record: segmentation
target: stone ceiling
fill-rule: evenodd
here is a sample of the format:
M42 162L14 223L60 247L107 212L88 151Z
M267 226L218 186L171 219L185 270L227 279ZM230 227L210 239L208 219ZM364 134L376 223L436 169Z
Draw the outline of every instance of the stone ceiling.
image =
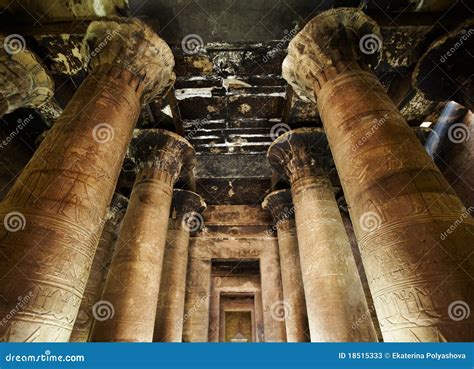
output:
M281 65L289 41L303 25L317 13L335 6L360 6L380 24L383 37L382 60L376 68L376 74L411 126L418 127L425 120L435 120L441 106L436 102L426 100L413 89L410 82L414 64L432 41L455 27L466 17L467 2L437 1L333 1L263 0L250 2L206 0L164 0L154 1L132 0L127 3L123 0L102 1L103 8L74 7L75 1L65 0L51 8L54 1L0 0L2 32L7 34L18 33L26 39L27 45L39 55L55 79L56 91L54 99L43 108L30 112L38 118L19 139L29 156L33 152L35 142L40 134L51 126L86 75L80 50L82 37L90 21L100 15L138 16L151 24L172 48L175 58L177 79L174 90L162 101L153 101L144 107L138 126L166 128L180 132L195 146L198 156L196 171L197 189L209 204L259 204L271 187L271 173L265 157L268 146L277 135L286 129L321 125L315 106L297 99L281 76ZM118 187L126 195L134 179L131 163L125 162ZM4 125L16 122L17 117L26 113L24 108L4 118Z

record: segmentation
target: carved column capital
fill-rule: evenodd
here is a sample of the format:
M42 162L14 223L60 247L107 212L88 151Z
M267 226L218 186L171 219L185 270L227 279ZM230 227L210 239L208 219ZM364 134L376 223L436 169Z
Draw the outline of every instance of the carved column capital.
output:
M111 18L103 21L94 21L90 23L83 44L83 52L85 60L89 63L91 68L105 64L119 66L127 70L140 79L144 92L143 101L147 102L158 95L164 96L175 81L174 66L174 58L170 48L151 28L136 18Z
M137 179L144 178L148 178L159 179L172 185L176 182L183 167L191 168L194 164L195 152L191 144L184 138L170 131L159 129L134 129L132 140L129 148L128 155L136 163Z
M283 62L282 69L283 76L292 87L299 97L305 100L316 101L314 91L319 89L330 77L360 63L360 67L364 68L368 65L374 66L378 63L382 41L378 25L361 11L354 8L338 8L322 12L307 23L305 27L293 38L288 47L288 54Z
M301 128L289 131L277 138L270 146L267 153L267 158L272 168L281 175L288 179L293 184L300 179L315 176L320 176L326 173L332 161L325 133L321 128Z
M295 215L294 208L292 200L291 189L283 189L281 190L274 191L267 195L262 203L262 208L266 210L270 211L274 222L277 226L282 226L285 224L294 225L294 221Z
M181 216L187 213L195 212L198 213L202 213L207 206L202 197L198 194L192 191L180 189L174 189L173 193L172 206L172 217Z
M4 46L0 48L0 115L7 114L21 107L35 108L40 106L53 96L54 92L54 84L52 79L34 53L25 48L24 39L19 35L12 35L6 36L0 35L0 43Z
M474 48L474 17L465 22L458 28L433 42L417 63L412 78L412 83L427 99L437 101L454 100L464 105L473 111L474 107L474 79L471 77L472 73L472 51Z
M203 225L203 219L200 214L204 211L207 206L202 197L198 194L192 191L179 189L174 189L172 202L169 228L176 229L183 229L192 232L199 230Z

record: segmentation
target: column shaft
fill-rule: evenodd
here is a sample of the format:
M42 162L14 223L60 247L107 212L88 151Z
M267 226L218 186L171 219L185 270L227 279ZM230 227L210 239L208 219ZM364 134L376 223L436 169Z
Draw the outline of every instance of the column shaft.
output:
M139 20L131 18L115 18L111 20L90 22L84 41L84 51L92 50L91 55L83 55L89 62L91 72L73 96L60 118L56 122L2 203L0 209L0 216L4 221L4 229L0 230L2 260L0 270L3 297L0 303L0 315L12 317L0 327L0 335L6 341L68 341L74 324L97 245L107 207L111 200L127 146L141 107L141 102L167 91L175 78L173 71L174 62L171 50L151 29ZM19 308L17 299L25 295Z
M116 201L109 208L107 215L107 220L105 223L93 261L91 269L77 317L70 338L69 342L87 342L89 338L90 333L94 320L94 305L100 303L104 285L118 235L117 235L119 224L125 212L126 202L126 198L117 194L113 197Z
M154 341L177 342L182 342L187 268L190 233L198 231L203 226L203 219L200 213L205 209L206 204L198 194L189 190L175 189L173 194L172 207L172 214L168 229L163 271L155 325ZM188 176L192 168L184 166L182 170L184 176Z
M289 313L285 320L287 339L288 342L305 342L309 341L308 319L307 314L305 296L303 286L301 267L298 246L298 242L294 220L288 220L277 223L277 230L281 271L281 275L284 301L288 304L289 309Z
M188 276L186 286L185 311L183 318L183 342L208 342L209 318L209 310L211 283L211 260L205 260L198 256L193 256L193 252L191 248L188 270Z
M180 223L178 226L172 227L168 230L164 260L163 273L158 304L154 336L154 341L163 342L182 342L184 309L186 285L187 262L188 258L189 232L182 228Z
M3 299L0 305L0 315L4 316L14 310L20 296L31 296L21 309L7 323L0 326L0 334L6 341L68 341L78 310L101 230L99 225L111 198L130 136L140 110L140 100L139 78L123 69L106 65L96 69L87 77L5 198L0 209L0 218L6 221L18 218L24 227L13 232L4 228L0 230L2 262L0 266ZM108 121L113 129L113 138L106 142L94 139L95 126Z
M381 52L382 41L379 26L361 11L353 8L338 8L323 12L311 20L289 44L288 55L283 63L282 74L300 96L316 102L327 136L351 216L384 340L389 341L472 341L474 337L474 314L468 314L474 304L474 254L469 246L473 244L474 220L421 145L369 67L377 65ZM431 93L435 84L445 87L439 92L456 91L466 92L439 70L446 67L447 63L439 63L438 57L458 39L449 35L443 39L435 42L420 63L428 62L424 68L419 64L416 69L424 72L413 78L420 89L423 83ZM463 53L467 46L458 55L463 66L466 59ZM425 78L427 74L443 77L430 80ZM455 33L465 31L465 24Z
M280 263L278 253L278 246L277 242L269 242L260 259L261 282L262 288L262 300L264 320L264 330L265 342L286 342L285 320L290 314L288 306L283 299L282 288L282 282L280 268Z
M107 319L95 323L91 337L93 341L152 342L166 237L172 194L172 182L166 172L149 170L144 169L140 172L132 190L128 207L122 225L116 251L113 258L102 298L113 306L114 313Z
M474 232L474 220L463 209L462 204L395 107L374 75L355 67L328 78L317 95L319 110L349 206L351 215L385 341L468 341L474 338L474 314L467 320L453 320L448 313L450 304L461 301L470 306L474 305L474 259L471 246ZM451 234L447 233L455 223L457 228ZM367 132L372 132L367 141Z
M311 341L315 342L340 341L376 341L375 331L370 318L354 328L353 323L368 311L367 305L348 239L329 179L323 177L309 176L298 180L292 184L292 192L299 246L301 267L305 293Z

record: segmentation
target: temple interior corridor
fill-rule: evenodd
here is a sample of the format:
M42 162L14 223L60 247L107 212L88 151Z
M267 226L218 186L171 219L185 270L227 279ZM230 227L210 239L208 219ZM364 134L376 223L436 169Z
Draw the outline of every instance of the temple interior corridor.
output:
M247 1L189 0L0 0L0 342L474 342L474 77L474 3L467 1L423 0L263 0Z

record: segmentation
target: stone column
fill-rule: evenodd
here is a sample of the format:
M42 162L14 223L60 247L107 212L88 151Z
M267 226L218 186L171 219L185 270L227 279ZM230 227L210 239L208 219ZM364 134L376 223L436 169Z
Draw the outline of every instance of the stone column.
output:
M91 341L152 342L153 335L168 224L174 183L178 178L184 162L188 162L194 155L194 149L185 139L170 131L155 129L135 130L129 153L130 157L135 161L137 174L121 229L119 238L101 300L108 305L111 312L107 319L96 319L91 336Z
M287 342L304 342L309 341L309 337L308 322L299 255L298 244L295 225L294 208L292 202L290 190L285 189L275 191L267 195L261 207L270 211L274 220L274 227L276 228L278 240L282 283L284 301L288 311L285 321L287 337Z
M262 252L260 259L260 267L261 287L264 324L264 332L265 342L287 342L285 324L285 320L290 314L287 303L283 300L282 283L280 264L278 252L278 246L277 242L268 242L268 244Z
M185 309L183 319L183 342L208 342L210 293L211 289L211 259L204 259L191 247L189 257L188 269L186 286Z
M22 36L13 34L8 36L0 35L0 43L2 46L0 49L0 117L13 111L20 107L35 108L40 106L53 96L54 92L54 84L52 79L34 53L26 49L26 45L25 40Z
M119 231L119 226L126 210L128 199L116 192L108 210L105 219L105 223L93 261L88 281L86 285L79 311L70 338L69 342L87 342L94 320L97 315L97 309L101 304L101 298L105 281L112 257Z
M368 311L367 304L350 245L337 204L330 180L327 175L331 160L324 131L316 128L303 128L287 132L280 136L273 142L268 151L268 159L272 168L290 180L293 200L303 282L305 294L311 342L346 341L376 341L376 335L371 319L367 319L359 325L353 326L354 322Z
M187 269L188 265L188 253L190 233L198 231L203 225L203 219L200 213L205 209L206 205L201 196L191 191L178 189L173 191L172 209L168 229L160 291L156 316L154 336L154 341L161 342L182 342L183 324Z
M313 101L317 100L317 105L327 136L349 208L362 256L381 329L385 341L472 341L474 337L474 314L454 315L474 306L474 255L469 245L473 245L474 225L473 220L404 120L367 64L375 65L381 42L379 27L359 10L341 8L322 13L309 22L301 32L290 42L288 54L283 64L283 74L300 96Z
M68 341L74 324L97 245L107 207L111 200L126 149L142 103L156 94L166 91L174 80L172 53L168 46L149 28L134 18L107 21L91 22L84 42L91 50L91 72L76 92L61 116L56 122L0 206L0 217L4 226L0 231L2 261L0 267L2 294L0 301L0 317L16 312L6 323L0 326L0 337L7 341ZM22 307L18 309L18 300L23 297Z

